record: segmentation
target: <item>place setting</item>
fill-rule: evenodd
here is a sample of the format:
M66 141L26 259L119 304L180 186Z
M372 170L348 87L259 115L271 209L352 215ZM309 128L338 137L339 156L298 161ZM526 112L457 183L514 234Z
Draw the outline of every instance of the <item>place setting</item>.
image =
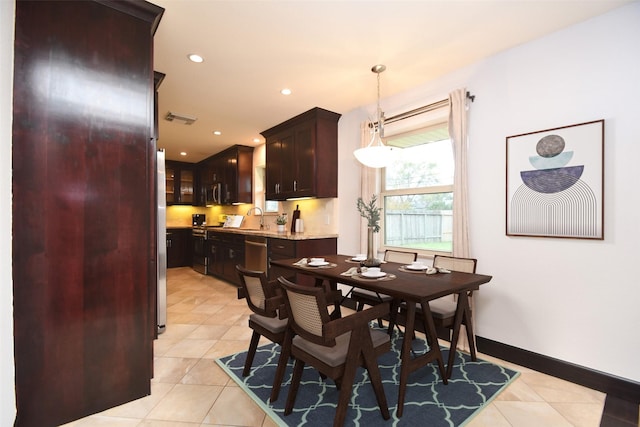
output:
M350 258L346 259L346 262L351 263L355 263L359 264L367 259L367 258L366 254L356 254L356 255Z
M353 277L364 280L392 280L396 278L395 274L391 274L383 271L378 267L362 267L357 269L350 275Z
M405 272L412 273L423 273L429 275L439 273L450 273L451 271L447 269L443 268L438 268L426 265L420 261L415 261L408 265L399 266L398 270Z
M329 262L325 258L313 257L311 258L303 258L295 263L294 265L302 267L310 268L314 269L319 268L332 268L337 266L337 264Z

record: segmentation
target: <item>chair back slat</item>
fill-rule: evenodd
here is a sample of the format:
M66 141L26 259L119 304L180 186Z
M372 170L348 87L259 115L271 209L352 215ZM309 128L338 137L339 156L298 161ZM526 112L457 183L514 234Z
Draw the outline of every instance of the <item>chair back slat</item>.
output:
M254 313L271 318L278 316L278 312L272 308L267 309L266 299L272 298L276 296L275 291L271 289L267 280L265 272L261 271L255 271L246 269L240 265L236 265L236 270L240 280L240 287L249 307Z
M245 276L245 282L247 294L250 301L254 306L264 309L266 297L260 278L248 276Z
M454 257L436 255L434 257L433 266L437 268L444 268L453 271L468 273L475 273L476 269L477 259Z
M317 300L315 296L302 294L290 290L286 290L287 296L289 300L291 308L291 315L296 324L301 328L321 338L323 330L323 326L322 317L319 309Z
M335 339L325 338L323 334L323 326L331 320L327 306L327 300L323 288L297 285L283 277L278 277L281 286L284 290L286 309L289 315L289 324L295 333L307 340L319 345L328 346L335 346Z
M407 264L411 263L417 259L417 252L409 252L393 250L385 250L384 260L390 262L394 262Z

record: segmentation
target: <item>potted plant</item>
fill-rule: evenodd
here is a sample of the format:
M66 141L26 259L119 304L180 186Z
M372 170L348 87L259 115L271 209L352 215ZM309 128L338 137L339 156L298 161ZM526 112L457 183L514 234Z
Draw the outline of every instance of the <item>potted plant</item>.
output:
M282 213L276 217L276 221L277 227L278 232L285 232L285 226L287 222L287 215L286 213Z
M357 203L357 208L361 216L367 219L367 259L362 264L368 267L380 266L381 261L375 257L373 234L379 232L380 228L379 224L381 208L377 206L377 196L374 194L368 203L364 201L361 197L358 198Z

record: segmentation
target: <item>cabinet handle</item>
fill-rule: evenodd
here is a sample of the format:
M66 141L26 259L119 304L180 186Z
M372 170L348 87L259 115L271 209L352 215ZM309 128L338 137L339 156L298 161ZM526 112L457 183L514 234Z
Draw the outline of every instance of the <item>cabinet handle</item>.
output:
M293 191L297 191L297 182L295 179L293 182Z

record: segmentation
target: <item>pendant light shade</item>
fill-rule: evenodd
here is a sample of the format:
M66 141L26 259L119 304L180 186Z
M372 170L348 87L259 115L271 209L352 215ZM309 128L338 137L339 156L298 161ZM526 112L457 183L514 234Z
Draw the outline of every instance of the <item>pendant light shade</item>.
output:
M380 75L386 68L386 66L379 64L372 67L371 71L377 74L377 122L373 124L373 133L372 138L368 146L355 150L354 155L359 162L368 167L373 168L382 168L391 164L394 160L399 150L398 148L385 145L382 140L384 124L384 114L381 110L380 105Z

